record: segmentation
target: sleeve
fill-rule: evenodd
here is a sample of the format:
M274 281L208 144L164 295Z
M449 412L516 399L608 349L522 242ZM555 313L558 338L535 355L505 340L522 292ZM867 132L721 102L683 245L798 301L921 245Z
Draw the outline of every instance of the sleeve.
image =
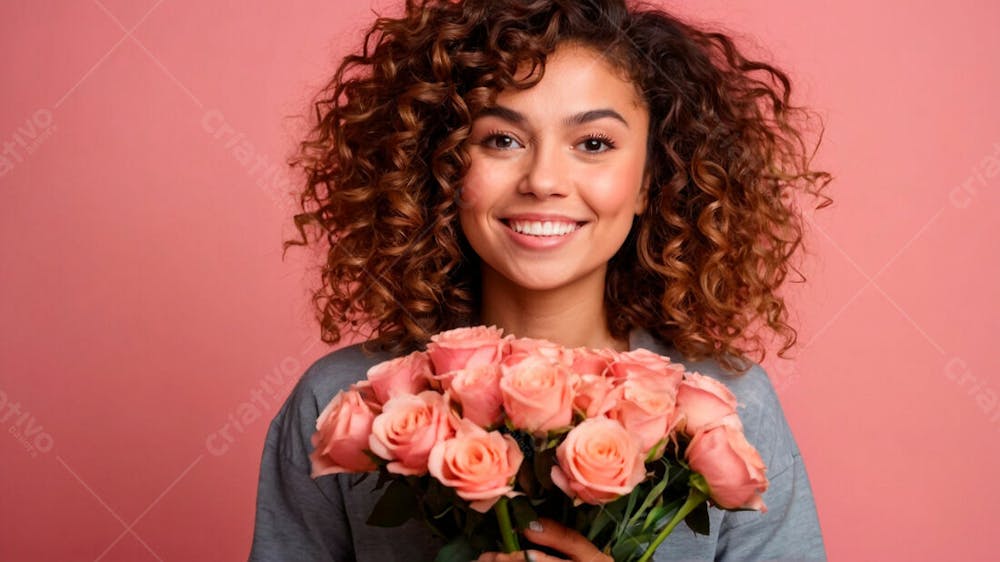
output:
M296 459L308 459L308 451L304 451L303 419L315 420L316 414L309 418L298 410L309 407L310 400L297 401L295 392L270 424L261 461L252 547L249 557L250 562L262 562L300 560L335 562L355 561L350 525L345 510L342 494L336 478L311 479L309 463Z
M358 344L334 351L319 359L305 372L269 426L261 460L253 538L249 560L253 562L290 561L347 562L374 560L386 562L432 559L441 546L418 521L411 521L397 528L380 528L366 525L366 519L379 496L371 492L371 486L355 486L345 474L327 475L312 480L309 456L313 448L311 440L319 413L337 393L363 377L370 365L391 357L388 353L366 354Z
M724 512L715 559L720 561L769 560L826 561L826 555L815 504L804 463L784 415L779 401L764 371L758 366L746 375L746 385L734 389L747 411L747 437L759 450L768 467L769 488L763 495L768 512L744 511Z

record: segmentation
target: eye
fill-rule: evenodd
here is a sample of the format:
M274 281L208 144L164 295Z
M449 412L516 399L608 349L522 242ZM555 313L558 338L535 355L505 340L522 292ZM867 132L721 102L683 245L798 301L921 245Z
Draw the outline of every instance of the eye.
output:
M579 143L578 143L577 147L581 148L585 153L595 154L602 153L615 148L615 144L610 138L605 135L600 134L596 134L588 137Z
M479 143L488 148L499 150L510 150L523 147L512 135L502 132L491 132Z

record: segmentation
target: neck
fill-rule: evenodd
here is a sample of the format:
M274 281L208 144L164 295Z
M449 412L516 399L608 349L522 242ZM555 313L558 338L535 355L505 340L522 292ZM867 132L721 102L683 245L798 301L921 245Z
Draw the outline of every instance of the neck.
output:
M515 286L499 275L484 268L482 280L482 308L479 316L484 325L495 325L503 329L505 333L520 337L545 339L567 347L612 348L619 351L628 351L629 341L615 339L608 330L603 290L604 282L572 285L555 290L537 291Z

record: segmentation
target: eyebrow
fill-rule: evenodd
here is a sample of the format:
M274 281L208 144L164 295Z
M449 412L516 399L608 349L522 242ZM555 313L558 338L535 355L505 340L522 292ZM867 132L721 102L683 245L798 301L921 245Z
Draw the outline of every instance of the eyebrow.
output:
M629 125L623 116L613 109L607 108L589 110L569 116L563 122L568 126L577 126L601 119L606 118L611 118L619 121L629 128ZM527 120L523 114L510 108L502 106L493 106L482 109L477 117L493 116L522 126Z

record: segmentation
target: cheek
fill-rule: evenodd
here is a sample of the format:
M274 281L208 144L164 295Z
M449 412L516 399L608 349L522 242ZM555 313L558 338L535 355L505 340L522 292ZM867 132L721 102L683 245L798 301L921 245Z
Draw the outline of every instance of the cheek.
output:
M616 166L607 168L599 174L591 176L589 181L592 205L598 210L617 215L633 215L636 210L637 203L640 199L640 190L643 178L643 172L642 161L630 158Z
M482 182L470 171L466 178L464 179L459 191L457 202L460 214L464 216L475 210L483 198L482 189Z
M636 212L639 199L639 178L634 179L623 176L612 176L603 181L591 182L594 188L590 199L593 207L598 212L617 217L630 217Z
M474 227L476 223L485 220L484 215L493 204L499 183L496 170L478 163L474 161L463 180L457 201L461 226L467 237L470 233L469 230Z
M473 165L464 178L457 199L458 211L460 226L467 239L475 238L474 231L477 219L484 207L484 198L483 188L485 184L478 169Z
M473 155L467 172L462 182L462 186L458 204L463 211L481 211L490 207L505 187L509 184L512 172L508 164L489 160L479 156Z

